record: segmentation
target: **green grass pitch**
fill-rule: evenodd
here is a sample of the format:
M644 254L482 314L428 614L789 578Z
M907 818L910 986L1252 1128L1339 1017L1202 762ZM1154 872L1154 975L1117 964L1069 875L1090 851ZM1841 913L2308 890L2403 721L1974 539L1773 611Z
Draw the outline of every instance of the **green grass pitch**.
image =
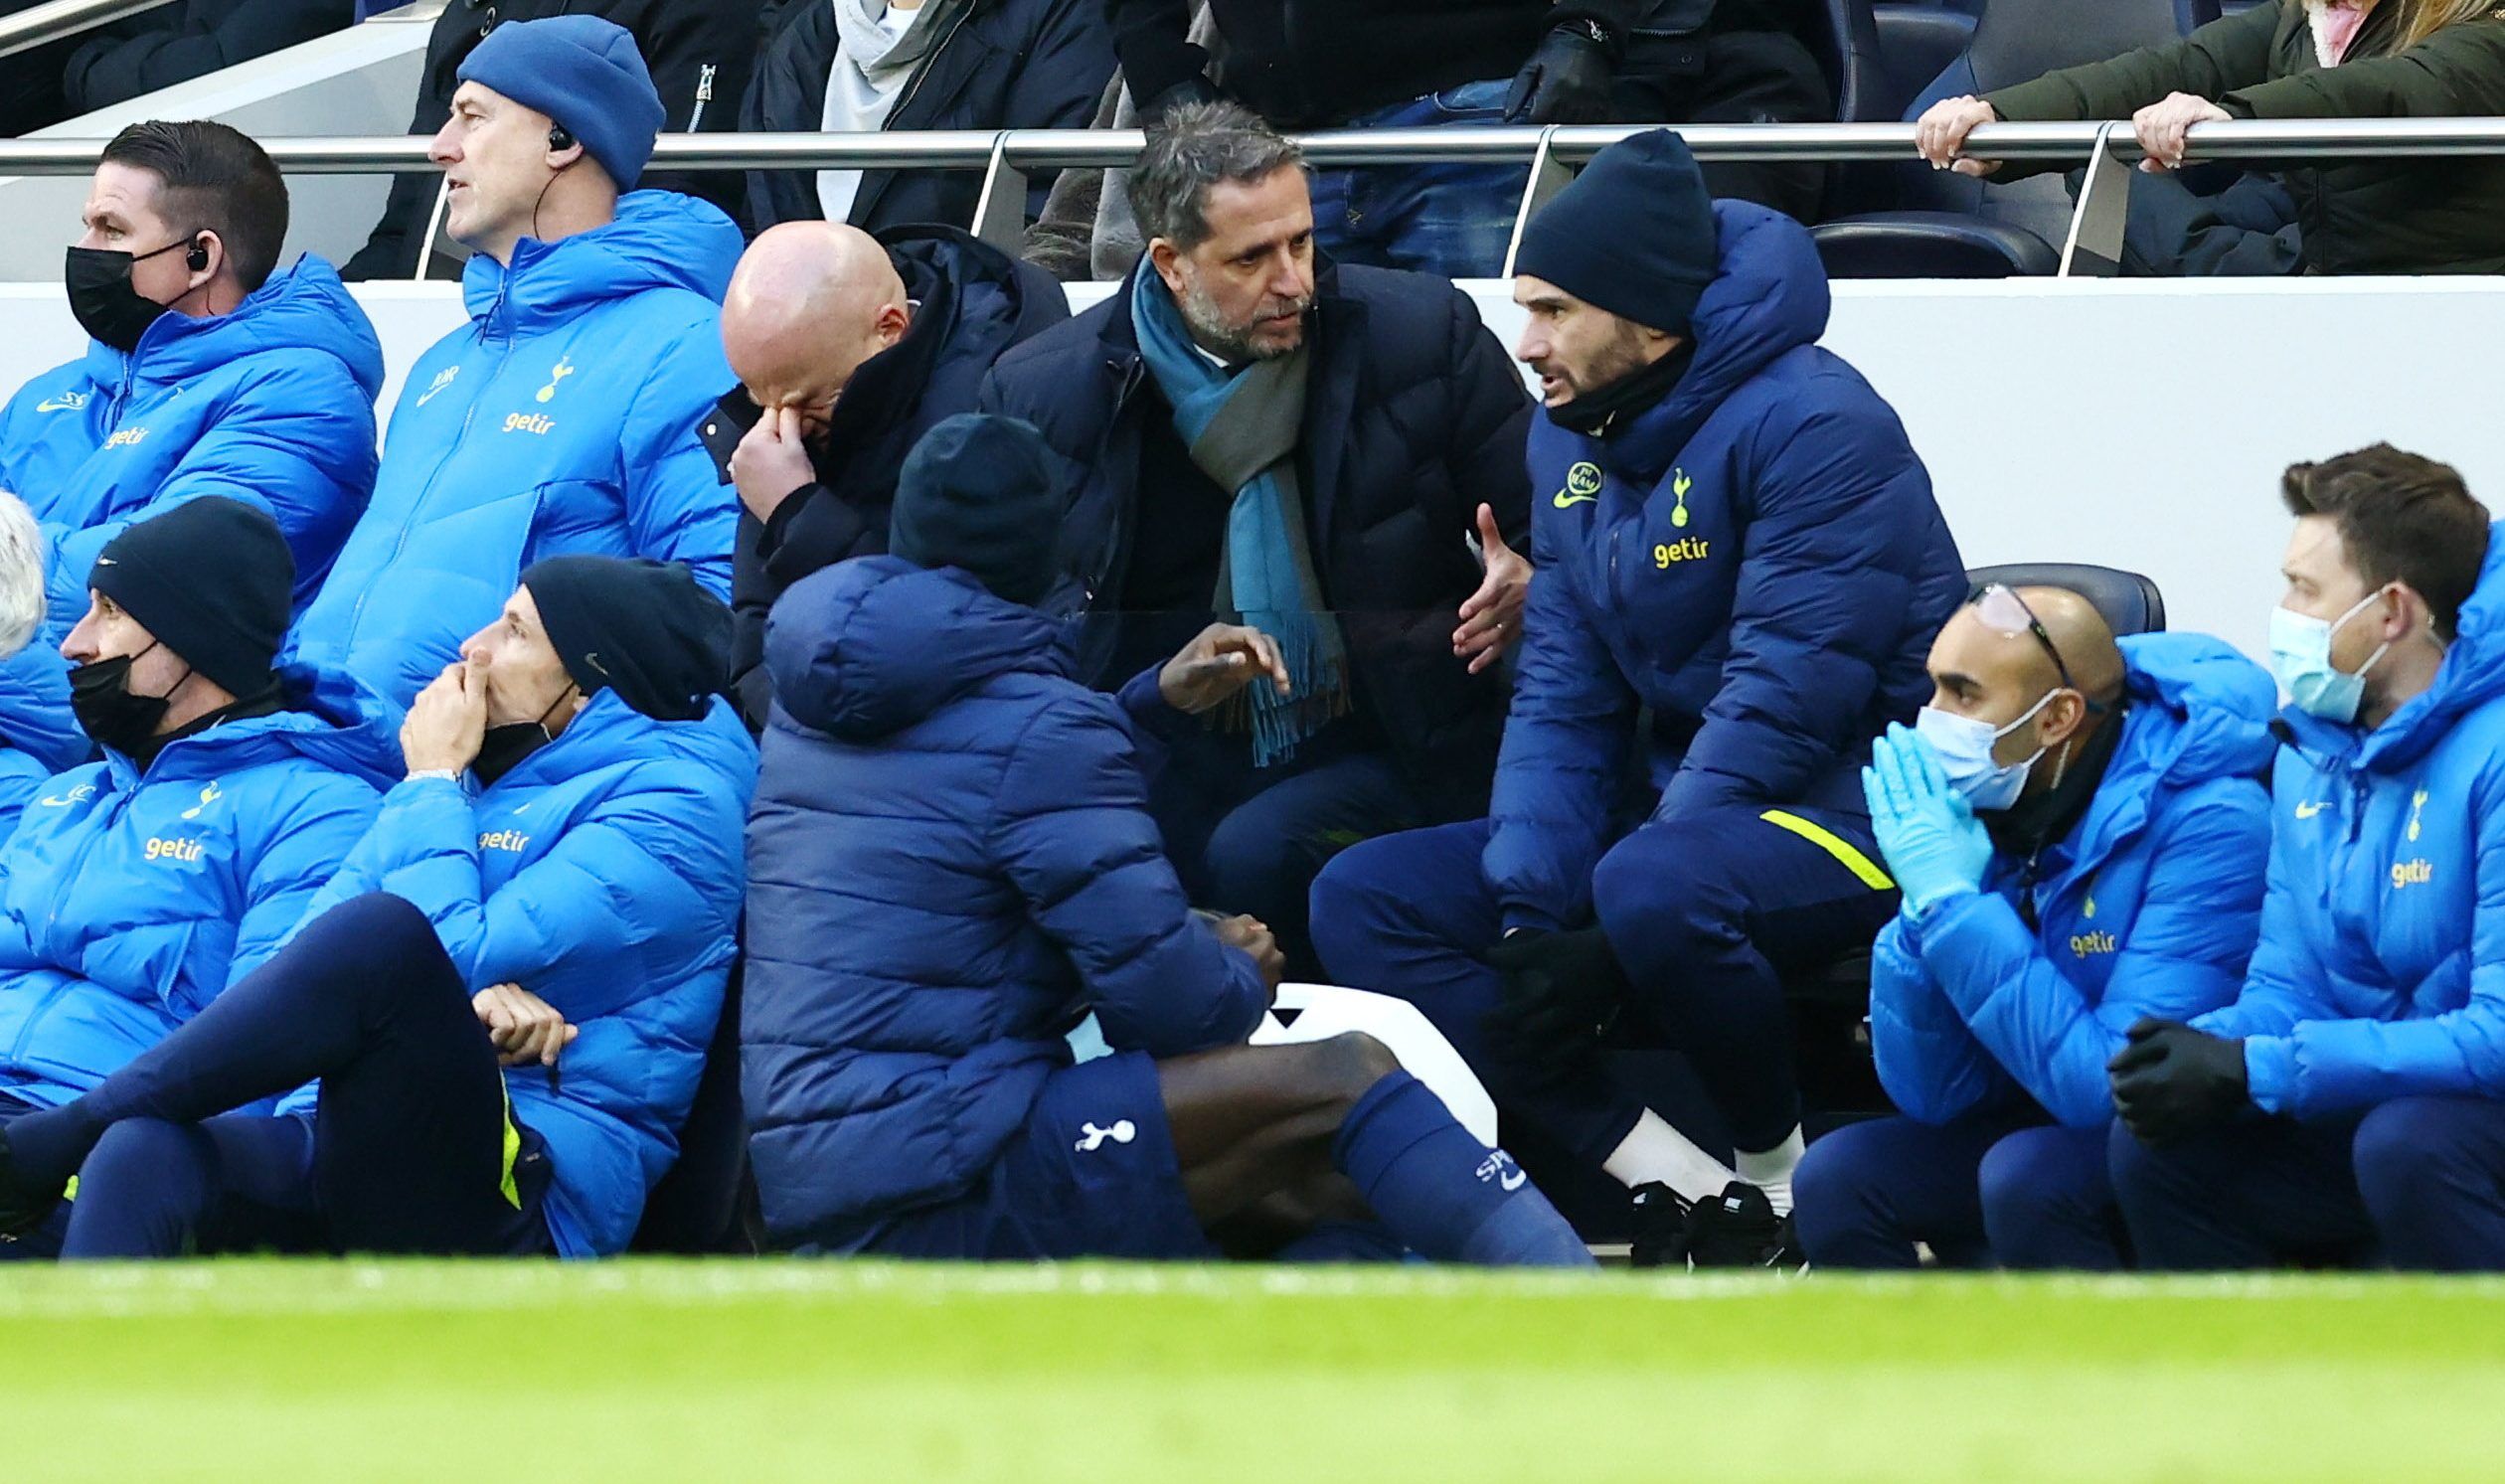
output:
M0 1484L97 1480L811 1480L1222 1481L2020 1480L2493 1481L2505 1477L2505 1283L2369 1278L1755 1280L1382 1271L1073 1266L987 1269L823 1262L391 1264L229 1261L132 1268L0 1270Z

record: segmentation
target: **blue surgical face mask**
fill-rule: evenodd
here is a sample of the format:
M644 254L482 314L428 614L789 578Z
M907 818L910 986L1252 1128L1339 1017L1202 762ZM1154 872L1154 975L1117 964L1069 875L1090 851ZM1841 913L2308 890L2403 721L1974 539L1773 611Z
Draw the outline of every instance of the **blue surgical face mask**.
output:
M2061 690L2056 687L2008 725L1995 729L1989 723L1925 706L1919 712L1915 731L1936 753L1948 782L1978 813L2005 810L2018 801L2033 767L2047 749L2040 747L2024 761L2011 764L1999 764L1992 752L1998 741L2030 722Z
M2378 647L2355 673L2336 670L2330 656L2335 635L2348 621L2384 595L2381 590L2369 594L2335 620L2323 620L2280 607L2272 610L2269 638L2273 672L2295 706L2310 715L2340 725L2353 724L2362 703L2364 678L2391 647L2388 642Z

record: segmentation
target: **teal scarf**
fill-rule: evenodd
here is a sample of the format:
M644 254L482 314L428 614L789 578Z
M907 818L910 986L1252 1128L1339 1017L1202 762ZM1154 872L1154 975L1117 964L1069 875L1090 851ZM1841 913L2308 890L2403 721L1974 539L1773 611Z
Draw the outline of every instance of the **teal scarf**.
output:
M1303 741L1348 707L1345 646L1338 623L1325 608L1307 541L1295 457L1301 431L1308 360L1305 350L1232 371L1213 365L1193 344L1174 299L1151 266L1143 261L1135 276L1131 305L1140 348L1196 466L1234 495L1213 608L1272 637L1291 676L1292 695L1281 699L1273 686L1256 680L1249 689L1253 759L1257 767L1290 758Z

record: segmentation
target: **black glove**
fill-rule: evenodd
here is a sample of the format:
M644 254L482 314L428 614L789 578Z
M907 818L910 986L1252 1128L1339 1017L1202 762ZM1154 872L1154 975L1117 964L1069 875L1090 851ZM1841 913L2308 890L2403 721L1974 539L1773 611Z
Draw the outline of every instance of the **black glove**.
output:
M1514 81L1504 109L1507 123L1558 124L1606 122L1612 110L1613 49L1606 30L1593 21L1577 21L1550 30Z
M2128 1044L2109 1061L2108 1068L2117 1113L2135 1136L2151 1146L2177 1142L2215 1126L2251 1107L2243 1042L2209 1035L2178 1022L2142 1018L2126 1032Z
M1488 951L1488 962L1503 976L1500 1001L1484 1022L1492 1053L1536 1084L1568 1080L1589 1072L1611 1024L1622 1011L1631 986L1599 927L1571 932L1517 931Z

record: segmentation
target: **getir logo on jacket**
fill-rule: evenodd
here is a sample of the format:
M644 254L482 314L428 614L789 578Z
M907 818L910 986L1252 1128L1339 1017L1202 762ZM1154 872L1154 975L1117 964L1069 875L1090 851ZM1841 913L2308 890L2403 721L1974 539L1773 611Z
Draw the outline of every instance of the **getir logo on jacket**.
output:
M150 838L144 846L146 859L152 862L160 861L195 862L202 858L203 844L199 839Z
M148 435L149 429L144 426L116 430L106 440L103 446L107 449L137 445Z
M504 420L501 431L509 433L518 431L541 435L551 432L555 425L555 419L547 414L512 412Z
M530 838L527 834L508 829L481 833L478 838L478 849L483 850L498 850L517 854L526 849Z

